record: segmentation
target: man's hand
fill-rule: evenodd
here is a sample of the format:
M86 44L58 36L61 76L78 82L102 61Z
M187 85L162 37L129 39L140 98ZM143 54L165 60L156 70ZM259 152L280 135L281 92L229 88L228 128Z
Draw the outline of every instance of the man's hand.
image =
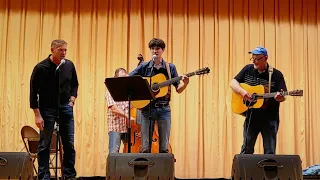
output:
M44 126L44 121L41 115L37 116L35 116L35 122L37 127L42 131Z
M77 99L73 96L71 96L69 100L69 101L68 105L72 107L73 107L75 103L75 99Z
M277 93L274 97L275 100L279 102L281 102L285 100L284 96L283 95L282 96L280 92L283 92L283 89L280 90L282 91L278 92Z
M72 107L74 106L74 101L69 101L68 105Z
M186 86L189 82L189 77L184 75L183 74L182 79L183 82Z
M245 90L243 90L241 94L241 95L245 101L251 101L252 99L250 94Z
M185 88L186 88L189 83L189 77L188 77L184 75L182 77L183 84L179 84L177 88L176 86L176 91L179 93L183 92Z

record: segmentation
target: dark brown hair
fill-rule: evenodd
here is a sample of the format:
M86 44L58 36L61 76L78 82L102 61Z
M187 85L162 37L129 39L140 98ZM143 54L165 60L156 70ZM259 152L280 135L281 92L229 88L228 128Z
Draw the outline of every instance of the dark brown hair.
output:
M153 48L154 47L160 47L161 49L165 49L165 45L166 46L164 41L161 39L157 38L153 38L149 43L149 49Z

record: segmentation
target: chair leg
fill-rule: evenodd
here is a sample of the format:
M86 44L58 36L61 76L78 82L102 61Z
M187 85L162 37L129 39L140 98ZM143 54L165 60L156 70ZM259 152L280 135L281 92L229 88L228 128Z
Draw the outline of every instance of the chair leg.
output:
M59 150L60 164L61 169L60 167L61 175L61 179L64 180L63 165L63 155L62 146L60 146Z
M50 170L51 169L52 169L54 174L51 174L51 178L55 177L56 174L58 174L58 172L56 172L56 166L59 166L56 164L54 164L56 159L54 158L58 158L54 155L56 154L52 155L52 157L49 157L49 168L51 166Z
M36 168L34 164L35 160L34 158L32 161L32 163L33 167L36 174L38 177L38 173Z

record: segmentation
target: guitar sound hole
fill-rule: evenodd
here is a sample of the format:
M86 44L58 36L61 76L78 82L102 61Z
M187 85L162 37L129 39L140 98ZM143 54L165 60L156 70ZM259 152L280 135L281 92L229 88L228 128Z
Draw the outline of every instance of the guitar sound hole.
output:
M154 92L158 92L160 88L159 89L158 83L154 83L152 86L152 91Z

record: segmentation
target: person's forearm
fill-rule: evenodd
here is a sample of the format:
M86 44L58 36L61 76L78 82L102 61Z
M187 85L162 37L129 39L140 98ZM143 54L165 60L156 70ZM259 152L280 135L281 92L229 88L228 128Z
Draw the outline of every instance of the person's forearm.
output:
M121 117L128 118L128 115L121 109L117 106L115 105L114 104L111 108L112 112L115 113Z
M180 84L179 85L177 89L177 92L180 93L182 93L185 89L187 86L187 84L182 84L184 85Z
M243 94L244 92L243 93L244 90L240 85L238 81L234 79L233 79L230 84L230 86L234 92L238 93L239 94Z
M41 116L40 112L38 108L34 109L33 109L35 117L37 117Z
M38 98L39 82L39 77L41 77L41 73L40 75L39 72L37 68L35 68L32 73L30 81L30 91L29 98L30 108L33 109L38 109L39 107L38 102Z

